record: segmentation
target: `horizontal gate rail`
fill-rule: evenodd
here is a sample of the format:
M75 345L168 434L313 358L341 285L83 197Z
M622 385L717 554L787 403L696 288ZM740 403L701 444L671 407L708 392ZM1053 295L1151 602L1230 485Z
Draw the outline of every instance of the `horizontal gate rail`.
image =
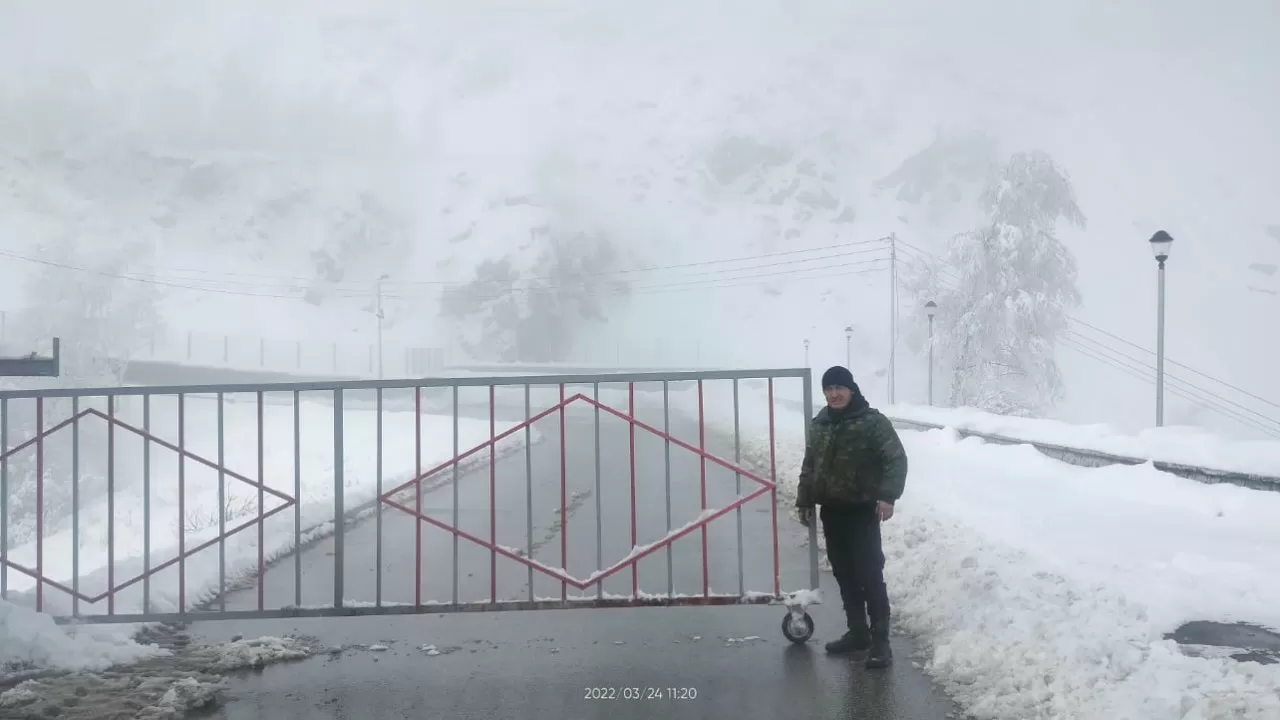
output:
M779 603L786 599L779 545L775 381L801 380L806 433L811 412L811 378L808 369L767 370L662 372L23 390L0 391L0 599L28 603L62 621L122 623L539 609ZM758 434L768 433L768 458L743 463L743 404ZM808 528L808 589L819 587L816 528ZM660 568L646 561L665 553L665 588L659 593L640 582ZM708 383L732 385L732 398L708 396ZM711 545L721 552L736 544L736 557L712 559ZM545 557L551 543L559 544L558 563ZM733 515L733 531L714 521ZM558 598L536 583L556 583ZM535 524L535 509L554 518ZM748 517L743 507L768 501ZM587 517L594 500L594 539ZM749 589L749 568L762 589ZM606 562L609 546L622 557Z
M718 370L696 371L543 375L506 375L482 377L428 377L412 379L374 380L330 380L297 382L209 384L158 386L133 386L0 390L0 399L143 396L209 393L239 394L260 392L289 392L405 390L436 388L473 387L584 385L611 383L671 383L719 380L759 380L810 377L808 368L763 370Z

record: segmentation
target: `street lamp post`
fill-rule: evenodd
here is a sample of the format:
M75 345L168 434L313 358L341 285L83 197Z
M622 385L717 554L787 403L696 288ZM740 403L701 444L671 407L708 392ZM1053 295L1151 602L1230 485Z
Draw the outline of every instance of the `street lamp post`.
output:
M937 306L935 302L931 300L926 303L925 308L929 326L928 347L928 401L930 406L934 405L933 383L934 385L934 318L936 314Z
M1164 401L1165 291L1165 265L1174 239L1164 230L1159 230L1151 237L1149 242L1158 265L1157 339L1156 366L1156 427L1163 427Z
M851 336L854 328L850 325L845 327L846 341L846 368L851 368Z
M383 350L383 327L385 315L382 304L382 285L385 280L389 279L389 275L383 274L378 278L376 291L377 297L377 301L375 313L377 318L378 380L384 379Z

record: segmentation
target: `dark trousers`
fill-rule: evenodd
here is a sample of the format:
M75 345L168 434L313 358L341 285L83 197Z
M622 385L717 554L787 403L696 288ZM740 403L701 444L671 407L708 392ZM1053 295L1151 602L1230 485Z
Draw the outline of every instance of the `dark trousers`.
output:
M846 507L821 506L820 515L829 560L840 591L850 629L867 627L868 616L872 625L887 625L890 607L883 571L885 563L881 539L880 522L876 514L875 503Z

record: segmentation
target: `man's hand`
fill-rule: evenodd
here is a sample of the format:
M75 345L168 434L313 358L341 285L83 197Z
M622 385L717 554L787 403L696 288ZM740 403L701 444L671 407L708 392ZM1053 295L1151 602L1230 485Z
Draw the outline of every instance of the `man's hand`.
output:
M798 508L797 511L799 521L803 526L808 527L811 525L814 513L813 508Z
M894 513L894 504L889 502L881 501L877 501L876 510L878 519L882 522L891 519Z

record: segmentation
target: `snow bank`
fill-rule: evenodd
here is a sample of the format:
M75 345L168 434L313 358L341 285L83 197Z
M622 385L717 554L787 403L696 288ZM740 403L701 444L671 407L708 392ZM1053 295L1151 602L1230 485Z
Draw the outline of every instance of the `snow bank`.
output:
M167 655L168 651L152 646L139 645L130 639L131 630L115 626L96 626L90 625L59 627L50 616L0 600L0 669L9 666L28 666L38 668L57 668L69 670L101 670L117 664L128 663L154 656Z
M1029 447L991 445L974 438L960 440L954 431L902 432L912 464L906 492L893 520L884 525L887 571L897 621L918 636L929 655L925 666L974 717L1001 720L1046 717L1086 720L1097 718L1280 718L1280 666L1184 656L1165 635L1187 620L1247 621L1280 628L1280 558L1272 549L1280 545L1280 496L1227 485L1203 485L1142 466L1078 467L1051 460ZM804 447L794 440L779 445L778 470L784 493L791 494Z
M1149 428L1134 435L1127 435L1105 424L1075 425L1055 420L1002 416L967 408L945 408L905 405L896 405L882 409L887 415L905 420L935 424L975 432L1000 435L1016 439L1146 459L1238 472L1280 477L1280 441L1235 441L1212 434L1200 428L1182 427Z
M333 408L329 403L302 401L299 411L300 463L295 466L293 406L269 404L263 406L263 484L298 500L302 540L330 529L335 518L335 466L333 454ZM150 535L152 568L177 556L180 532L188 550L219 535L219 472L189 459L185 465L183 508L180 514L176 452L153 445L150 488ZM135 469L131 473L117 472L114 508L114 580L118 584L143 572L145 518L142 510L145 491L139 472L142 440L117 429L117 462ZM368 410L343 411L344 450L342 500L347 514L377 497L377 414ZM106 590L108 521L105 485L93 493L87 480L79 511L79 572L81 592L92 597ZM383 487L386 491L412 478L418 466L415 443L415 415L411 412L383 410L381 431ZM224 467L252 479L258 476L257 406L252 402L227 402L224 406ZM187 402L186 450L216 462L216 403L191 397ZM188 609L220 587L217 543L185 560L185 601ZM421 468L425 471L453 457L453 417L422 414ZM44 575L71 586L73 534L69 521L43 538ZM258 511L258 488L227 475L224 502L227 529L252 521ZM258 567L257 527L251 526L225 540L227 585L247 570ZM295 509L288 507L265 522L263 553L268 560L286 554L295 546ZM177 611L180 602L177 564L151 575L149 609L153 612ZM152 429L158 437L176 444L176 407L152 398ZM488 419L458 419L458 447L464 451L490 438ZM35 580L16 571L8 571L9 600L32 607ZM116 614L142 610L143 584L138 583L116 594ZM71 612L71 597L46 585L44 590L45 610L59 613ZM36 566L37 547L34 538L10 550L14 563ZM499 442L499 453L523 445L526 436L521 431ZM82 613L106 612L106 599L91 605L81 601ZM269 512L286 501L267 493L262 507ZM105 455L105 444L95 451L85 439L81 456ZM497 422L499 434L515 423ZM132 451L137 457L133 464L124 463ZM71 480L49 477L46 484ZM474 457L487 461L488 451Z

